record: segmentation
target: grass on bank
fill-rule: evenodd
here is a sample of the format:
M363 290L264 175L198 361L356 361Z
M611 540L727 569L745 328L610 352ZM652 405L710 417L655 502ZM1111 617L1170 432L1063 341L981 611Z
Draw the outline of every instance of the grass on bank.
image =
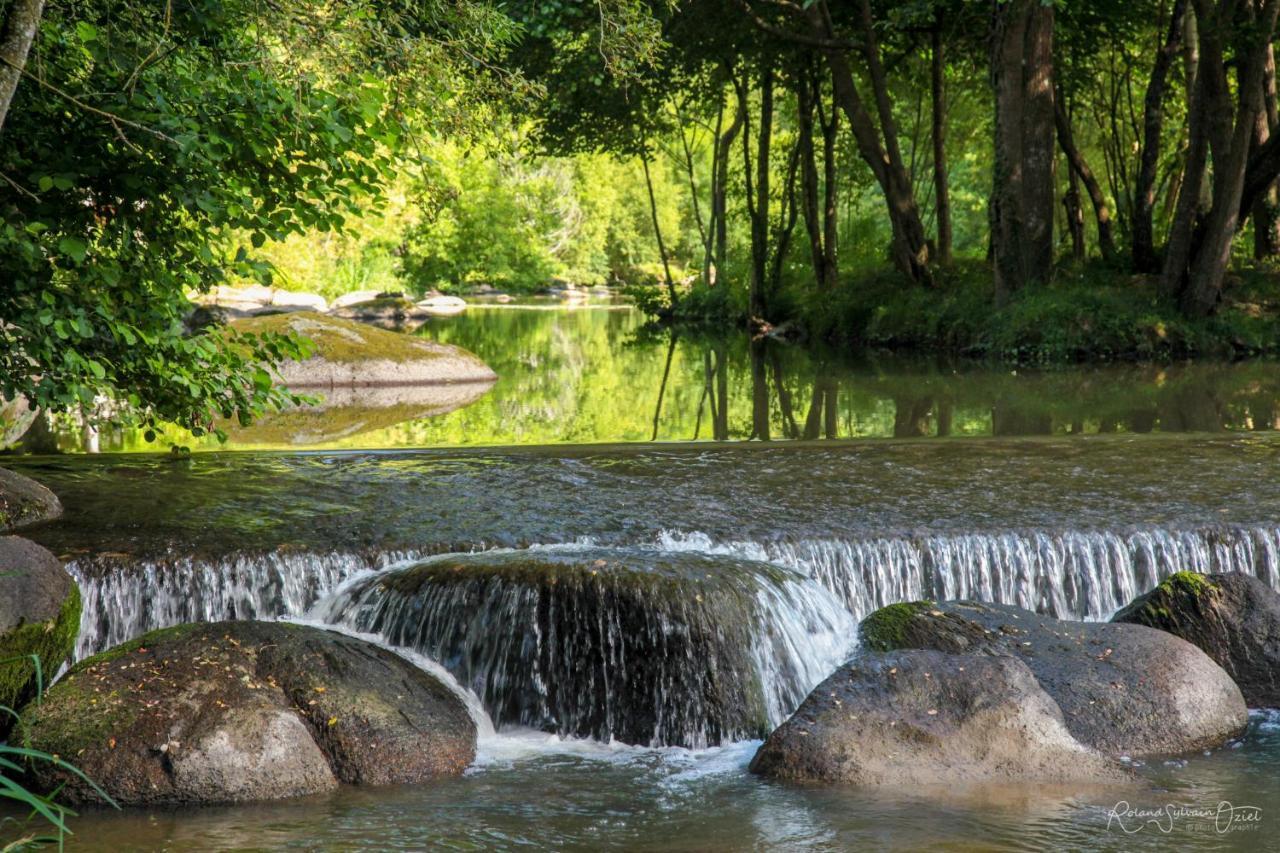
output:
M0 741L0 799L15 804L26 813L19 817L0 816L0 853L14 853L53 846L62 851L67 836L73 834L68 825L69 819L76 816L76 812L56 801L58 790L49 795L42 795L28 788L24 783L28 767L33 763L46 763L75 774L92 786L109 805L116 806L114 800L80 770L56 755ZM0 667L16 665L33 665L37 691L35 703L39 703L44 694L45 682L40 656L34 654L0 660ZM0 717L11 719L15 723L14 732L21 731L22 717L15 709L0 705Z
M1019 292L1005 306L994 307L992 274L986 263L966 261L940 271L933 289L914 286L890 270L846 278L835 292L824 294L811 285L787 289L770 300L769 319L776 324L794 321L812 338L825 340L842 347L946 353L1025 364L1141 360L1164 361L1193 357L1233 358L1280 353L1280 270L1252 268L1231 273L1220 310L1210 318L1190 319L1158 294L1156 277L1128 274L1100 264L1060 270L1051 283ZM694 325L742 326L747 319L743 289L697 285L685 294L674 316L675 322ZM654 311L653 300L639 299L642 308Z

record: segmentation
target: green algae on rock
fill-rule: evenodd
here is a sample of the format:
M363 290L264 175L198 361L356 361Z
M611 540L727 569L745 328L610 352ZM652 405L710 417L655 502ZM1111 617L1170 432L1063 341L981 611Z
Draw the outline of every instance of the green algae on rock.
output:
M1240 690L1225 671L1199 648L1170 634L1137 625L1059 620L1013 606L971 601L952 601L900 611L894 633L872 635L883 641L898 640L903 648L1013 656L1026 663L1049 695L1061 706L1068 727L1078 740L1109 755L1137 757L1181 753L1217 746L1244 730L1249 716ZM872 614L871 621L895 623Z
M26 707L23 723L24 744L70 759L121 805L148 805L241 802L303 795L333 789L338 783L381 784L414 782L461 773L474 758L476 729L462 701L446 685L394 653L350 636L287 623L228 622L161 629L78 663L49 692L41 704ZM76 777L50 767L32 768L42 790L60 788L69 802L97 802L100 795Z
M1250 707L1275 707L1280 705L1280 595L1256 577L1241 573L1203 574L1183 571L1174 574L1118 612L1111 621L1142 625L1170 633L1199 647L1234 679Z
M348 320L311 313L294 313L262 316L233 321L230 326L235 332L258 334L265 332L290 333L308 338L316 345L312 357L300 362L284 362L279 367L281 381L289 388L360 387L472 382L491 383L497 378L492 370L473 354L460 348L372 327Z
M17 709L35 696L39 687L48 684L72 652L79 632L81 601L79 588L54 555L39 545L16 536L0 537L0 707ZM0 735L9 730L12 714L0 712ZM39 660L39 679L35 658Z

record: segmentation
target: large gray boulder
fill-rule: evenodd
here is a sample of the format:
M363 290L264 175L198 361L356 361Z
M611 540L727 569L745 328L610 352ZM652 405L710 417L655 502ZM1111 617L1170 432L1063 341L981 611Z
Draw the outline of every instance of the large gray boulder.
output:
M1138 625L1063 621L1011 606L967 601L945 603L917 602L889 606L869 615L860 628L865 645L880 650L908 648L1013 656L1027 664L1043 688L1061 706L1068 728L1079 741L1110 755L1135 757L1177 754L1216 746L1244 731L1248 712L1242 695L1230 676L1200 649L1170 634Z
M34 542L15 536L2 536L0 540L0 708L17 709L34 697L40 684L33 655L38 656L43 680L47 685L71 654L78 636L81 611L79 588L54 555ZM0 710L0 737L9 730L13 716Z
M387 650L345 635L287 623L225 622L158 630L79 663L50 691L41 705L27 706L22 727L27 745L70 759L119 803L129 805L173 805L274 799L320 792L344 784L410 783L461 773L474 758L476 729L462 701L437 679ZM100 796L79 778L39 764L33 770L42 791L60 787L69 802L95 802Z
M266 332L289 333L309 338L315 347L312 355L304 361L285 361L277 366L282 384L297 391L310 393L341 388L398 387L476 383L488 387L497 379L496 374L477 356L461 348L373 327L349 320L309 313L253 317L230 324L237 332L259 334Z
M1202 575L1182 571L1169 577L1148 593L1136 599L1114 616L1112 621L1143 625L1173 634L1199 647L1233 678L1250 707L1280 707L1280 595L1256 577L1240 573Z
M749 769L758 774L790 781L902 787L982 783L1020 783L1115 782L1127 777L1117 763L1078 742L1067 729L1058 705L1040 686L1029 668L1017 659L976 654L956 655L932 651L899 651L867 654L852 660L817 687L789 720L771 734L754 757Z
M48 488L25 476L0 467L0 532L6 532L59 517L63 511L60 501Z

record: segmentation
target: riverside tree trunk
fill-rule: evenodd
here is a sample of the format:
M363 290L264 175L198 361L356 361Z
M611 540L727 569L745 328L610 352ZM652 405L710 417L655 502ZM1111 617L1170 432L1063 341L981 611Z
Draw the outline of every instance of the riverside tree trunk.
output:
M8 112L24 71L31 46L37 33L46 0L12 0L0 25L0 133L3 129Z
M898 146L896 124L892 114L892 105L868 3L862 2L860 19L866 63L880 121L879 129L867 109L858 90L846 51L838 47L820 48L831 74L835 101L848 119L860 155L870 168L885 198L893 234L891 252L894 265L917 282L932 285L930 249L910 178ZM831 18L824 0L809 5L805 11L814 39L828 43L835 41Z
M729 163L732 146L745 122L745 105L739 100L733 119L727 129L717 139L715 156L713 165L712 216L714 223L714 252L712 260L715 272L713 278L718 281L720 272L725 266L727 254L727 186ZM712 276L707 281L712 282Z
M1055 192L1053 157L1055 132L1053 77L1053 7L1036 0L1010 0L994 5L991 74L996 106L994 181L991 212L996 298L1000 302L1030 283L1046 280L1052 269Z
M1156 272L1158 264L1155 250L1153 221L1156 196L1156 186L1164 113L1163 107L1169 71L1182 48L1188 0L1175 0L1171 14L1167 36L1156 56L1144 98L1143 119L1143 138L1139 169L1135 188L1132 233L1132 259L1136 271L1147 273Z
M837 114L833 112L829 120L822 106L821 86L817 75L803 74L796 89L799 125L797 149L801 167L801 204L808 237L815 278L820 288L827 291L834 290L838 282L836 251L838 226L837 213L835 145L838 126ZM820 179L815 142L815 112L822 135L823 170Z
M651 176L647 147L642 147L640 154L647 189L652 221L658 250L661 258L665 282L669 296L672 310L676 308L678 301L678 296L671 273L659 219L656 199Z
M945 148L947 124L946 111L945 58L940 18L931 32L931 78L933 167L937 229L937 262L944 265L950 264L952 251L952 230L946 152Z
M1273 182L1249 207L1254 229L1254 256L1259 260L1280 254L1280 201L1277 197L1277 185ZM1263 77L1263 109L1259 114L1256 122L1251 155L1262 150L1273 134L1277 132L1277 127L1280 120L1277 115L1276 71L1273 47L1268 46L1264 60Z
M1059 144L1067 160L1072 181L1078 180L1083 184L1091 202L1095 215L1100 253L1108 261L1113 261L1117 254L1115 245L1110 207L1099 182L1075 143L1070 117L1060 91L1055 99L1054 115Z
M1280 0L1218 0L1193 0L1199 24L1200 60L1197 78L1197 106L1193 110L1189 133L1193 146L1198 139L1206 139L1213 156L1212 203L1194 242L1165 265L1164 288L1176 296L1183 311L1192 316L1204 316L1214 311L1219 301L1230 257L1231 245L1240 224L1249 160L1258 118L1264 109L1263 88L1267 49L1274 33ZM1237 103L1233 105L1225 58L1231 54L1236 72ZM1176 222L1180 233L1194 232L1191 222ZM1190 217L1189 206L1180 201L1178 215ZM1194 189L1184 183L1182 194ZM1168 254L1173 255L1174 246L1171 238Z

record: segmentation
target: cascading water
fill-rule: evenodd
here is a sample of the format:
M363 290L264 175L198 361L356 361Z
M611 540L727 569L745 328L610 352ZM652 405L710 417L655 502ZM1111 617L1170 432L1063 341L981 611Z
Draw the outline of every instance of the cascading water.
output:
M628 548L561 546L437 557L353 581L314 608L313 619L381 635L391 644L413 648L440 662L464 685L477 693L497 726L526 726L568 735L638 744L698 747L763 736L851 651L855 627L848 613L820 585L775 566L719 556Z
M302 615L317 599L353 575L420 556L411 552L321 553L285 550L262 553L234 553L218 558L176 558L133 561L117 555L75 560L66 565L80 586L83 603L81 629L74 656L79 659L111 647L153 629L191 622L206 622L233 619L265 619Z
M1085 531L942 535L865 539L810 539L768 542L718 542L701 533L666 533L658 541L661 548L725 554L782 565L811 577L833 592L859 621L876 609L895 602L924 599L945 600L968 598L1020 606L1060 618L1102 620L1176 571L1251 573L1280 590L1280 527L1217 526L1191 530L1135 529L1127 532Z

